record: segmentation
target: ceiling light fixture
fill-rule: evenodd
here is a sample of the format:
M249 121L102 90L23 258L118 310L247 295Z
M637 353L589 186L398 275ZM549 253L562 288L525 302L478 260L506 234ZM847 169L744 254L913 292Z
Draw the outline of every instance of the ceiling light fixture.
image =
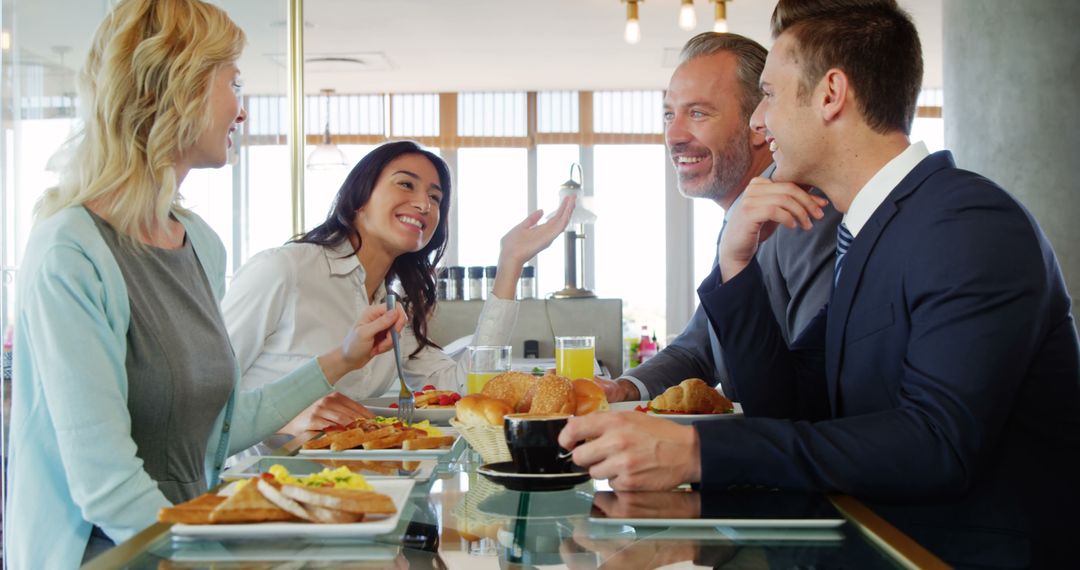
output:
M694 29L697 25L696 13L693 4L693 0L682 0L678 21L679 27L684 30L689 31Z
M322 89L321 92L324 97L326 120L323 141L315 147L306 162L306 168L314 170L324 170L345 167L347 163L345 155L332 141L330 133L329 96L334 93L334 89Z
M729 0L713 0L715 7L715 14L713 31L719 33L727 33L729 28L728 27L726 12L726 2Z
M641 37L640 27L638 15L638 2L644 0L624 0L627 5L627 18L624 35L625 41L630 44L636 44L640 41Z

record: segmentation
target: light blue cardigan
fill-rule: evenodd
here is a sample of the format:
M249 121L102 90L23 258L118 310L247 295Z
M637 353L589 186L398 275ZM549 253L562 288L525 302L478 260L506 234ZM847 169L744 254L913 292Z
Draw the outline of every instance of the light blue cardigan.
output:
M119 544L154 522L160 508L170 505L136 458L127 403L128 390L125 365L130 306L123 274L87 211L81 207L67 209L39 222L32 231L17 285L17 312L13 354L13 390L6 507L4 518L4 554L10 569L73 568L79 566L93 523ZM271 434L331 388L314 358L282 380L252 392L238 392L239 369L234 370L234 392L217 419L208 445L205 466L208 484L215 485L224 459ZM219 238L198 215L178 215L218 300L224 295L225 250Z

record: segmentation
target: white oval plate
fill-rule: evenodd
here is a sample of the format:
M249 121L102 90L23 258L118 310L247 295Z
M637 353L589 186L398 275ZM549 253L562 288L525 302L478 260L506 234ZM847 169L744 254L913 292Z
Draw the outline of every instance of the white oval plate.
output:
M449 425L449 420L455 416L456 412L454 407L446 408L419 408L415 409L413 417L413 423L427 420L434 424ZM390 408L389 404L398 402L396 397L383 397L379 398L372 398L359 401L359 403L363 405L378 416L391 417L396 417L398 412L397 408Z
M737 418L743 417L741 404L736 402L734 405L734 412L725 414L658 414L650 411L646 413L652 416L661 417L682 424L689 424L699 421L710 421ZM611 411L634 411L637 406L647 406L649 400L619 402L610 404Z

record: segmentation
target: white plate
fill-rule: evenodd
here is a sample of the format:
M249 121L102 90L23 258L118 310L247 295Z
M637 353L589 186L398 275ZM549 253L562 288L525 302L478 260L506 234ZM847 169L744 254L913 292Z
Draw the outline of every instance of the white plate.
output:
M391 532L396 528L402 511L406 504L414 483L412 479L383 479L370 482L375 491L388 495L392 499L397 511L394 515L380 519L344 524L326 524L291 522L277 522L242 524L213 524L201 525L175 524L170 528L173 536L211 539L258 538L287 538L304 537L320 539L325 538L347 538L370 537Z
M736 402L734 404L734 412L726 414L657 414L653 412L646 412L650 415L667 419L682 424L689 424L699 421L708 421L738 418L743 416L741 404ZM633 411L638 406L647 406L649 400L618 402L610 405L611 411Z
M419 408L415 409L413 417L413 422L419 422L424 420L428 420L434 424L448 425L449 420L454 417L456 412L454 407L447 408ZM397 417L398 409L388 407L392 403L397 403L397 397L382 397L362 400L358 402L377 415L387 417Z
M341 451L334 451L327 449L302 449L297 454L306 457L343 458L378 457L408 457L412 458L419 457L439 457L451 451L460 438L459 434L440 427L445 435L456 437L449 447L434 449L406 450L395 448L389 449L367 450L360 448Z
M301 476L319 472L324 468L335 468L342 465L327 464L331 461L335 463L344 463L354 473L362 475L368 480L409 478L419 481L430 480L437 462L431 458L418 459L414 458L410 461L418 464L416 468L408 471L404 470L402 463L410 460L401 458L368 458L363 460L334 457L314 457L310 458L266 456L251 456L242 459L234 465L222 472L221 477L226 480L251 478L268 472L271 466L279 464L286 468L293 476ZM391 461L396 463L387 469L376 469L380 464L384 465ZM371 465L347 465L351 462L361 462ZM385 471L395 472L398 474L389 474ZM319 461L328 463L315 463Z

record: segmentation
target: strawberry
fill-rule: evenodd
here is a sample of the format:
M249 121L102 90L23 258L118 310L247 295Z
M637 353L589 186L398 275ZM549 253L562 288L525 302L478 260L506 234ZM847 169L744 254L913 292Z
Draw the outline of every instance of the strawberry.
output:
M450 399L452 403L455 403L461 399L462 397L461 395L455 392L449 395Z
M394 408L394 409L398 408L398 404L395 402L391 403L390 403L388 407L390 408Z
M449 395L443 395L438 396L438 405L443 406L450 406L453 402Z
M423 387L423 390L426 391L436 390L436 388L434 385L428 384Z

